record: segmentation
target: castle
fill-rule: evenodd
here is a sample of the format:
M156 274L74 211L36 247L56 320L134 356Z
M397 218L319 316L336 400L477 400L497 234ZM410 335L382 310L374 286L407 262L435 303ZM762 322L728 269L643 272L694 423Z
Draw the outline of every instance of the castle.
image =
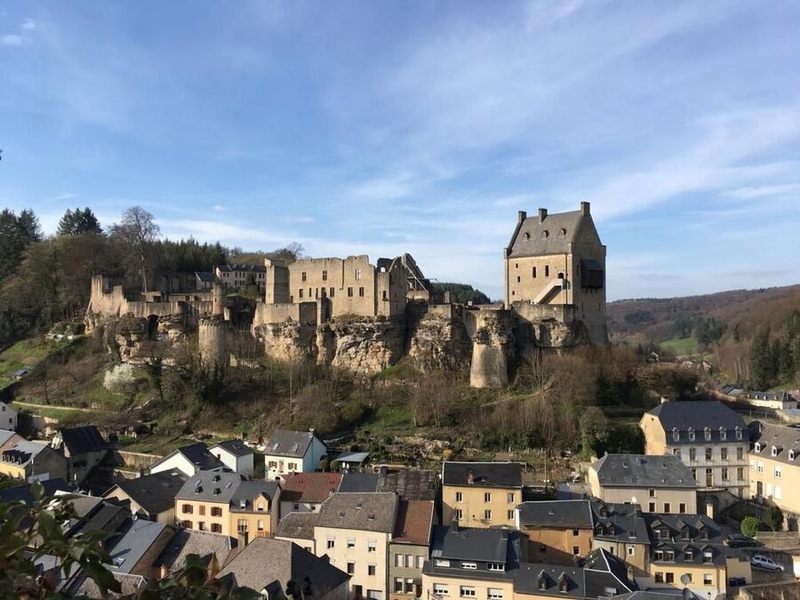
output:
M337 366L365 375L374 374L408 356L422 369L469 369L473 387L498 387L508 383L510 370L537 352L607 342L605 285L605 250L593 222L588 201L576 211L552 214L541 208L533 218L521 211L508 247L504 249L505 299L504 305L468 306L451 303L446 295L438 294L409 254L370 263L368 255L342 258L306 258L293 261L268 259L258 269L258 287L263 294L251 309L238 310L218 275L210 290L205 284L190 292L153 292L144 297L128 297L120 286L111 287L107 278L95 276L86 321L89 332L116 320L128 319L119 343L130 347L127 352L133 359L142 344L166 338L177 341L185 332L197 330L201 359L207 363L227 364L237 355L231 340L245 328L268 356L287 361L312 361ZM232 268L216 268L216 273L232 272Z

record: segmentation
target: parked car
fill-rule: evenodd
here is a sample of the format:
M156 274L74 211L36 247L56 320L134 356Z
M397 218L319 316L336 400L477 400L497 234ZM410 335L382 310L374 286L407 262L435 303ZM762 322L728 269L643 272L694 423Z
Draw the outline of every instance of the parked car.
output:
M742 577L733 577L729 578L729 586L734 587L746 585L746 578Z
M725 538L725 542L728 546L733 548L746 547L757 547L761 545L759 541L753 538L740 534L735 533L730 535Z
M764 569L772 571L784 571L784 566L778 563L772 559L768 557L761 555L754 555L751 559L751 565L755 567Z

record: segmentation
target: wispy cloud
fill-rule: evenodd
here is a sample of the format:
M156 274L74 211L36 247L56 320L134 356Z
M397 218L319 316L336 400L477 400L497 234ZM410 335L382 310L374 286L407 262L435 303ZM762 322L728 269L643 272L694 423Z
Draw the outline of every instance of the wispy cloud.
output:
M0 45L9 46L20 46L29 42L32 41L32 33L37 27L36 22L30 18L24 18L18 27L17 33L10 33L0 34Z

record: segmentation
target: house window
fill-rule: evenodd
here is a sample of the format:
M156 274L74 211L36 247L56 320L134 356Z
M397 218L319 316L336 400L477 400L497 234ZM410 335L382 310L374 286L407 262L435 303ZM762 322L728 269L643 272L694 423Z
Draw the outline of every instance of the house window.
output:
M486 503L490 503L491 501L491 494L490 492L486 492L485 494L484 492L484 502Z
M365 295L365 288L362 286L360 286L358 291L359 295L359 297L364 297Z
M704 436L706 441L710 441L711 439L711 429L707 427L705 428L704 429Z
M721 471L722 480L725 481L729 480L728 479L728 469L726 468L722 468Z
M425 557L421 555L416 556L416 565L417 569L422 569L424 565Z
M449 596L448 586L444 584L434 583L433 586L433 593L436 595L445 596Z
M499 588L491 588L491 587L487 589L487 596L488 600L503 600L504 596L503 595L503 590Z
M706 448L705 451L705 459L707 460L711 460L712 458L712 448Z
M200 516L204 516L205 514L205 505L199 505L198 508L198 513Z
M361 269L355 269L354 272L354 277L356 280L360 280L361 278Z
M322 273L322 281L327 281L328 277L328 273L327 270L323 270Z
M573 537L579 535L579 530L577 529L573 529L572 532Z
M335 546L335 538L327 538L327 548L329 549L333 549Z
M691 461L695 461L696 459L696 449L694 448L690 448L689 453L689 457Z
M720 439L724 441L725 440L727 439L727 432L725 428L724 427L720 427L719 431L720 437Z
M546 265L545 268L545 277L549 277L550 268L549 265Z
M352 287L348 287L347 290L347 296L349 297L353 297L353 289Z
M774 490L774 497L777 501L782 499L782 490L781 485L775 485Z
M198 529L201 531L206 531L206 526L205 522L201 521L198 524Z
M742 428L740 427L736 427L736 438L737 440L741 440L742 438Z
M463 519L463 513L462 509L456 509L455 513L456 515L456 519L460 521L461 520Z
M635 546L629 545L627 548L627 555L630 556L634 556L635 554Z
M511 504L515 502L515 493L508 493L507 496L507 503Z
M695 441L695 431L693 428L689 428L688 433L690 442L691 441Z
M192 529L192 521L188 520L184 520L181 522L183 527L187 529Z
M307 280L307 272L303 271L305 272L301 272L301 280L302 282L306 282Z
M680 434L678 429L673 427L672 432L673 441L679 441L680 439Z
M725 461L728 460L728 449L724 447L720 449L720 456L721 460Z
M492 516L492 511L488 509L487 509L485 510L484 511L484 520L491 520Z
M774 477L777 478L781 478L782 473L781 468L780 466L775 466L774 471Z
M460 597L469 597L471 598L476 596L476 591L474 587L468 586L460 586Z
M405 567L411 569L409 568L413 568L414 564L414 556L410 554L406 554L408 555L405 555Z
M368 541L368 552L371 553L375 553L377 545L376 541L372 540L374 541Z
M212 523L211 526L211 532L214 533L222 533L222 528L221 524L217 523Z
M460 566L461 566L462 569L472 570L476 570L477 568L477 563L473 562L461 562Z
M709 586L713 584L713 579L712 574L707 573L703 575L703 585Z
M664 505L664 512L666 513L670 513L671 511L671 505L669 502L665 502Z
M742 447L737 447L737 460L743 460L743 453L744 451Z
M505 571L505 565L502 563L496 563L491 562L487 563L487 569L490 571Z
M395 554L395 559L394 561L395 567L402 567L403 565L403 554Z
M532 269L532 277L535 278L537 277L537 268L534 266Z
M666 583L674 583L674 573L670 572L665 572L665 577Z
M663 572L655 572L655 583L663 583L664 581L664 576Z
M375 576L376 574L376 565L374 564L369 564L368 567L368 576Z
M346 542L346 545L348 549L351 549L355 547L355 539L353 538L348 538Z
M686 513L687 508L686 503L679 503L679 513L684 514Z
M264 523L263 519L258 519L257 524L257 530L260 531L264 531Z
M760 461L757 464L757 472L759 473L763 473L764 471L764 463Z
M210 514L213 517L221 517L222 515L222 508L220 507L211 507Z
M738 469L737 467L737 479L740 481L744 480L744 469L743 467L739 467Z
M573 556L577 556L580 554L580 550L579 546L573 546L572 548L572 552Z
M402 593L403 591L404 586L404 582L402 578L395 578L394 581L394 592L397 593Z
M656 510L656 503L654 502L649 502L649 504L648 508L649 512L655 512Z
M355 572L355 563L351 562L347 562L346 568L346 572L352 576Z
M248 523L246 519L238 519L237 524L237 531L242 532L246 532L248 529Z
M704 563L708 563L713 562L713 552L710 550L707 550L703 551L703 561Z
M655 489L649 489L648 493L649 495L649 497L656 497L656 493Z
M301 287L299 290L299 298L304 298L304 291Z
M456 502L461 503L463 500L463 493L461 492L456 492L455 499L456 497Z

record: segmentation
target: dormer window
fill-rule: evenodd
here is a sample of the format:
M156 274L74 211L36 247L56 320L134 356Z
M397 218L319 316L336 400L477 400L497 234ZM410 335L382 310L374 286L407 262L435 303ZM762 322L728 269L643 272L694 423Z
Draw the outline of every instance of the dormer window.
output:
M706 441L710 441L711 439L711 430L709 427L705 427L707 428L704 428L704 436Z
M708 540L709 538L709 532L707 528L704 528L700 530L700 538L704 540Z
M796 456L795 450L789 450L788 457L790 461L794 461Z
M780 449L778 446L774 445L773 445L771 449L771 454L773 457L777 457L780 451Z
M539 591L540 590L546 590L548 585L547 578L546 574L542 570L539 574L537 583Z
M762 450L762 445L760 442L756 442L754 448L756 452L761 452Z
M735 432L736 430L736 438L737 440L741 440L742 438L742 428L738 426L737 426Z
M689 428L688 433L690 442L691 441L695 441L695 432L694 428Z
M693 560L693 549L691 548L686 548L684 551L684 559L687 560Z
M727 438L727 431L724 427L720 427L719 431L720 439L722 440L726 440Z
M690 527L684 527L681 531L681 539L685 540L689 540L691 537L691 532L689 528Z
M542 239L545 239L549 237L549 231L545 229L545 230L542 231L541 236Z
M673 441L677 441L676 442L680 440L680 433L677 427L672 428L672 433Z
M564 593L568 591L569 585L569 580L566 574L562 573L560 577L558 582L559 586L559 591Z
M713 551L710 549L705 549L703 552L703 562L705 563L709 563L713 562Z

